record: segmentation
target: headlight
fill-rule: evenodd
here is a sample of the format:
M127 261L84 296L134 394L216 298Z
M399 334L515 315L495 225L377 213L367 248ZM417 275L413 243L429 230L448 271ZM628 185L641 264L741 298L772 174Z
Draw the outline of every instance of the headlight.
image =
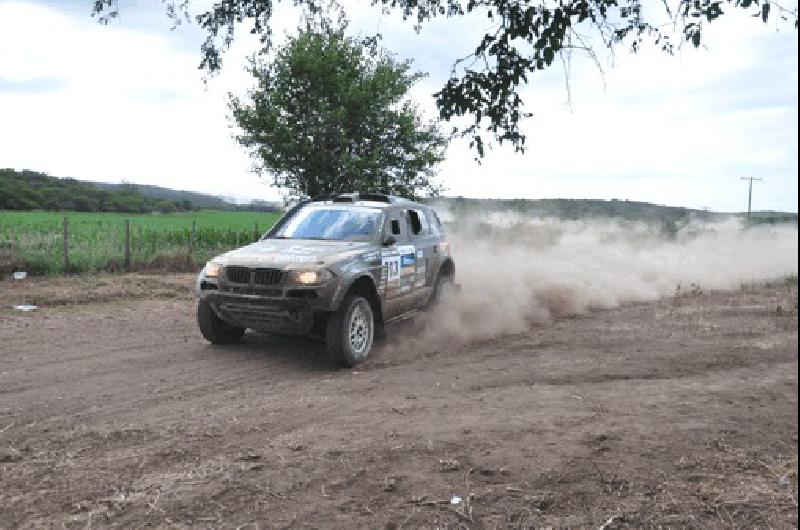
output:
M316 285L325 283L333 277L332 273L326 269L317 269L315 270L298 270L290 271L288 277L289 283L303 285Z
M213 262L208 262L204 269L204 273L206 277L215 278L221 276L223 271L223 267L221 264Z

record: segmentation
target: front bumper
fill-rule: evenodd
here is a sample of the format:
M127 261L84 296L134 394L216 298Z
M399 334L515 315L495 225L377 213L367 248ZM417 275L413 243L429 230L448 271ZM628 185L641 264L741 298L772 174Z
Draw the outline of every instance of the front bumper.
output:
M220 319L236 326L266 332L297 334L313 334L315 315L333 310L332 303L336 289L336 282L332 281L325 285L312 287L284 285L265 287L229 283L221 279L205 278L201 276L197 279L196 291L198 298L207 302Z

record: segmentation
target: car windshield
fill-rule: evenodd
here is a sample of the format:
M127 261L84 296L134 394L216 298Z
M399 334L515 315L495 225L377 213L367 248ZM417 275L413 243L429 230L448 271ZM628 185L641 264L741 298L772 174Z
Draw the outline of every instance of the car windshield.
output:
M378 230L381 213L381 209L360 207L356 208L349 208L333 206L306 206L293 215L272 237L287 239L311 239L357 241L369 241L373 240Z

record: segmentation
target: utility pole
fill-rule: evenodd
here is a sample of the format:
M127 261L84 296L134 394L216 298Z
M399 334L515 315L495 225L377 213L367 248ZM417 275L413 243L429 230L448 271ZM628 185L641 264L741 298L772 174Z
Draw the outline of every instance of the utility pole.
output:
M741 180L745 180L749 181L748 204L747 217L747 221L749 225L751 218L752 189L752 185L754 180L759 181L763 180L762 178L748 177L741 177Z

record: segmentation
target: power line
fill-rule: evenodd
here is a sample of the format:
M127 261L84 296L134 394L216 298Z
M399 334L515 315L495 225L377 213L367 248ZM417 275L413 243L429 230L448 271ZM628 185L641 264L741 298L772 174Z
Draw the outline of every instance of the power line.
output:
M749 181L748 204L747 217L747 221L749 225L751 216L752 192L752 186L754 180L759 181L763 180L762 178L750 177L742 177L739 179Z

